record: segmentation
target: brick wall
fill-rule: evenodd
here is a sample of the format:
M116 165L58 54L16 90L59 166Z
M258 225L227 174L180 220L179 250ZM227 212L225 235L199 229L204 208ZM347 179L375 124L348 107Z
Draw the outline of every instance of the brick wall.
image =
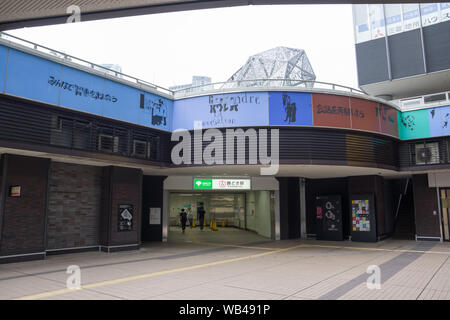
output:
M48 172L50 163L50 159L38 158L5 154L3 157L4 169L6 170L3 174L5 179L2 184L2 191L4 199L0 213L0 219L2 219L2 226L0 240L0 256L43 252L45 249L45 223L47 194ZM11 186L21 186L21 197L9 197L9 191Z
M103 168L104 183L103 188L101 228L101 244L105 246L115 246L136 244L140 244L141 224L141 213L142 175L142 170L112 166ZM119 231L119 205L133 205L133 219L131 231Z
M95 246L99 244L99 223L101 208L102 176L102 167L87 166L53 162L50 170L49 199L47 225L47 249L71 248L76 247Z

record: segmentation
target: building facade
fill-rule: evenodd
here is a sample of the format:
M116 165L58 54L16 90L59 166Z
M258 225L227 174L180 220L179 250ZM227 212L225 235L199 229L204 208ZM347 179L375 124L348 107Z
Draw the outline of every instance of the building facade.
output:
M115 251L139 248L144 241L168 241L170 228L180 208L206 209L206 225L215 220L224 226L251 230L265 237L277 240L310 237L327 240L375 241L400 234L419 239L448 240L448 219L445 227L446 207L439 204L438 193L448 191L435 188L446 181L450 158L445 129L435 130L431 113L445 118L445 107L424 108L426 116L411 119L397 104L354 90L333 86L328 89L288 87L260 87L223 89L175 94L171 91L133 79L109 75L77 62L76 58L67 59L44 53L36 46L3 37L0 41L0 178L0 262L45 258L46 255L87 250ZM183 152L184 164L173 161L180 141L173 136L181 129L192 137L192 154ZM433 138L413 135L410 126L426 120ZM280 166L270 175L260 175L269 162L260 161L270 153ZM220 156L217 146L234 151ZM212 134L216 149L211 152ZM399 220L405 225L399 233ZM215 158L211 164L208 154ZM278 140L278 148L272 148Z

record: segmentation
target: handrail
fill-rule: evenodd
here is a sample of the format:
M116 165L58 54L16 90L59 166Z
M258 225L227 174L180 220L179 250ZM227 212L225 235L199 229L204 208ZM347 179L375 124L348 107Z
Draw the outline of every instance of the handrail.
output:
M88 61L57 50L52 49L42 45L11 35L4 32L0 32L0 39L26 46L43 53L52 55L59 59L73 63L98 71L102 70L110 76L119 78L122 80L133 82L138 85L144 85L153 89L169 95L175 98L179 98L194 93L213 90L239 88L260 87L298 87L303 86L306 88L319 88L316 86L326 86L321 89L330 89L334 91L342 91L361 94L368 96L368 94L362 90L357 89L346 86L333 83L311 80L285 79L263 79L241 80L218 82L189 87L177 90L172 90L150 83L146 81ZM281 85L274 85L274 83L281 83ZM221 87L216 89L217 85Z
M14 42L7 38L15 39L15 43L24 45L30 47L35 50L43 53L50 54L62 60L80 64L81 65L92 69L96 71L102 72L102 70L109 75L115 77L136 83L137 85L142 84L150 87L156 90L173 96L173 91L157 85L150 83L146 81L103 66L71 55L57 50L52 49L47 47L24 39L8 34L4 32L0 32L0 39L7 41Z
M303 86L306 88L317 88L317 85L325 85L326 89L330 89L334 91L343 91L353 93L357 93L365 95L369 95L362 90L357 89L342 85L326 82L311 80L285 79L252 79L250 80L239 80L218 82L189 87L176 90L173 91L175 97L185 96L192 93L198 93L204 91L238 88L261 87L298 87ZM273 82L281 82L282 85L273 85ZM220 86L219 89L215 87ZM335 88L342 88L340 90ZM311 84L308 87L307 84Z

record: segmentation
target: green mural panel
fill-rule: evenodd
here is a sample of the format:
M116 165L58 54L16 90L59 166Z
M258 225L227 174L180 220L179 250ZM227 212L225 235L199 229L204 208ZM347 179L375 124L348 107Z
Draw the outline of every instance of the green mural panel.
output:
M426 108L421 110L417 110L400 113L398 113L399 133L400 139L409 139L426 138L430 137L430 130L428 116L428 111Z

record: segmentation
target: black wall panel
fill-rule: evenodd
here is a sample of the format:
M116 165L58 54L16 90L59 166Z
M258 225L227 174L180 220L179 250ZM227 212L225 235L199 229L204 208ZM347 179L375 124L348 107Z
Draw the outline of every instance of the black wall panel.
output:
M163 182L168 177L164 176L144 176L143 179L142 212L142 224L141 241L162 241L162 228L163 196ZM149 225L149 218L150 208L161 208L161 225Z
M373 83L389 80L386 46L385 39L383 38L378 39L361 43L355 45L356 49L356 53L358 74L359 86L363 85Z
M427 62L427 66L428 72L433 72L448 69L450 69L450 21L440 23L423 28L425 48L425 53Z
M424 66L420 30L416 29L411 31L396 34L388 37L390 57L392 78L395 79L421 74L425 72Z

